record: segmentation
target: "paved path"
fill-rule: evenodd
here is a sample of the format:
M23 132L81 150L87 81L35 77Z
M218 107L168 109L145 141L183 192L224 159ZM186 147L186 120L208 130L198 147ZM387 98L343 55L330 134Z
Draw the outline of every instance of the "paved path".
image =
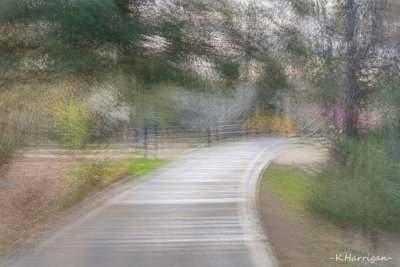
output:
M31 251L20 257L11 266L69 266L73 267L88 266L136 266L140 267L165 266L182 266L186 267L207 266L229 267L234 266L277 266L257 217L255 197L258 177L266 163L287 144L287 140L276 138L258 138L228 143L198 150L186 155L144 179L126 184L127 190L110 198L99 206L70 224L51 234Z

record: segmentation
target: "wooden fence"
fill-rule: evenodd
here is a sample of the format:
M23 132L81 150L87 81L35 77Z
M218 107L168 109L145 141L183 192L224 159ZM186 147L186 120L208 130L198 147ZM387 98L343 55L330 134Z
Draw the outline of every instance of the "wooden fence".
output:
M298 135L298 130L295 128L277 128L273 129L267 126L253 125L241 123L239 124L226 124L216 125L204 128L190 128L182 126L167 126L153 127L145 129L126 129L115 133L109 140L110 142L117 143L131 143L142 146L147 149L157 149L159 144L166 143L190 143L197 144L202 143L210 145L213 143L235 138L265 136L279 136L294 137Z

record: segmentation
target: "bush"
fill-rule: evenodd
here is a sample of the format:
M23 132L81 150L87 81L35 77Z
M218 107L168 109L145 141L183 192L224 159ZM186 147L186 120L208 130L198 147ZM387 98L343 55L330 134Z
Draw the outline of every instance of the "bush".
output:
M52 111L53 119L53 127L56 133L56 137L60 145L72 146L74 147L79 146L83 144L87 141L88 135L88 130L89 114L87 106L81 102L77 99L72 97L67 101L60 101L54 106Z
M246 129L252 133L258 132L267 130L265 129L271 130L271 133L291 134L295 134L297 130L295 120L291 119L289 115L285 113L281 114L282 115L273 114L269 112L264 110L256 109L250 116L246 118L245 123L249 129ZM245 128L242 130L246 130Z
M373 132L365 133L358 138L342 137L336 144L336 158L328 166L319 177L316 188L312 193L311 206L317 210L329 216L335 217L341 221L354 224L371 229L383 229L391 231L400 231L400 162L397 154L398 148L392 144L399 144L400 139L390 134L392 132L399 132L390 130L386 127L382 128Z

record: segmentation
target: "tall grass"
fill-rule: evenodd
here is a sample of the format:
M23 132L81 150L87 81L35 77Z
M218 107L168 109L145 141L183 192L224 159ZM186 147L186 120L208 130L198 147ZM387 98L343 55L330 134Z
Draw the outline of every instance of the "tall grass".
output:
M311 200L311 206L320 212L344 222L355 224L368 229L382 229L390 231L400 231L400 144L399 127L386 126L364 134L357 138L341 137L335 145L336 157L328 166L319 177Z

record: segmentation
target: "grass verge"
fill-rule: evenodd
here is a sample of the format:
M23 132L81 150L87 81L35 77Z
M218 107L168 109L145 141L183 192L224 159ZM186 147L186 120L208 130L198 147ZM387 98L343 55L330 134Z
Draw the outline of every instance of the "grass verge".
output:
M101 161L84 161L80 166L68 171L67 178L70 185L71 189L65 198L65 205L69 206L85 198L86 196L98 191L110 184L122 179L123 178L129 176L137 176L142 175L159 167L167 162L168 160L143 158L127 158L129 159L124 159Z
M311 174L303 170L302 166L272 163L264 173L260 184L259 201L259 206L263 224L276 257L281 266L289 267L355 266L360 266L360 262L337 262L329 258L339 255L351 254L357 256L376 255L395 256L399 248L385 235L377 235L376 233L366 232L354 227L338 223L330 217L325 216L315 210L310 201L319 185L319 179L318 175ZM397 266L399 258L391 261L383 262L384 266ZM364 262L362 266L375 266Z
M331 161L318 178L310 204L317 211L343 223L352 224L370 231L386 231L400 234L400 160L399 156L400 146L398 137L391 140L379 132L368 132L358 138L342 138L336 146L337 152L336 159Z
M272 190L277 195L281 197L281 201L283 201L287 207L297 210L307 210L307 202L310 197L314 184L313 175L310 174L298 167L290 165L272 163L266 170L264 174L260 189L261 192Z

